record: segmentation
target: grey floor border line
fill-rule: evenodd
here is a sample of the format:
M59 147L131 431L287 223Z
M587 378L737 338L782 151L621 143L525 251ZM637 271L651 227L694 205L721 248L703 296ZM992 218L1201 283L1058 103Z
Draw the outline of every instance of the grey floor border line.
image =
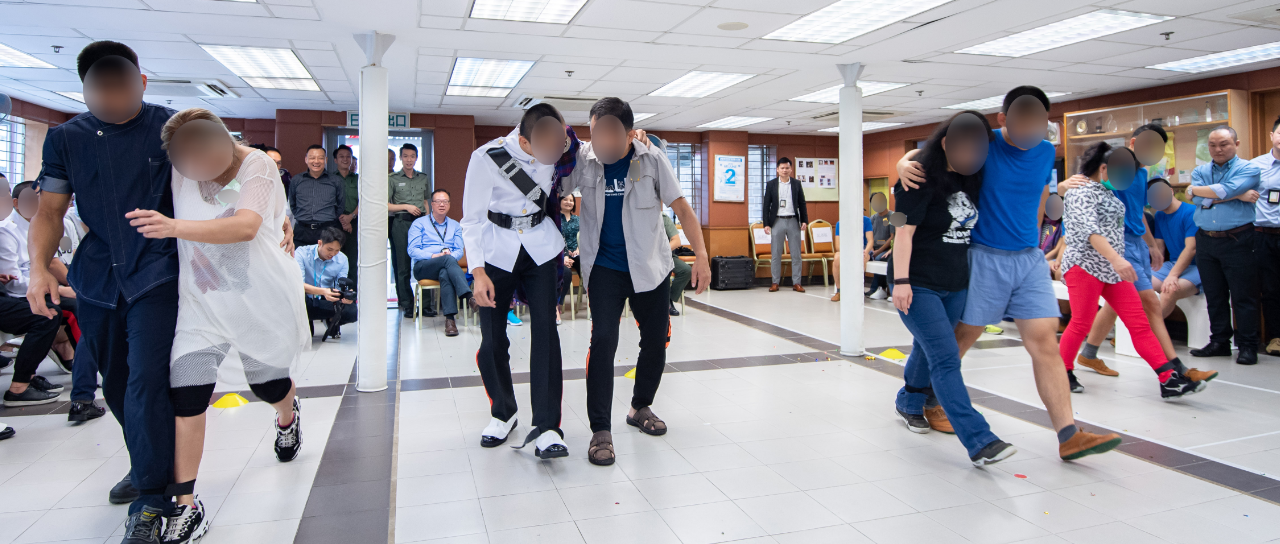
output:
M1089 424L1090 427L1122 435L1122 444L1116 449L1129 455L1268 502L1280 504L1280 480L1261 475L1179 449L1146 440L1096 424ZM870 369L897 377L902 376L902 365L879 358L851 357L838 355L838 346L766 323L751 317L693 300L686 300L687 305L784 338L794 342L810 345L822 344L831 348L821 348L840 358ZM967 387L972 401L984 407L1052 430L1047 411L991 392ZM1006 338L981 342L974 348L983 349L1021 345L1020 341ZM868 354L886 348L867 348ZM808 344L799 340L809 338Z
M356 367L344 387L340 405L301 519L293 543L299 544L385 543L391 538L394 509L392 501L395 440L395 415L397 410L400 313L390 309L387 313L388 325L393 334L388 337L388 390L372 393L360 393L355 390Z

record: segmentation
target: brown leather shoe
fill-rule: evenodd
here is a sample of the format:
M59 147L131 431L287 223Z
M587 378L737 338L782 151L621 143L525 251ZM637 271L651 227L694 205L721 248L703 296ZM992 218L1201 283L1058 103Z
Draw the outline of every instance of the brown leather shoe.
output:
M804 293L805 289L800 285L799 284L795 284L794 286L793 284L793 291Z
M831 301L838 302L840 301L840 293L836 292L831 299Z
M1120 445L1121 441L1120 435L1113 433L1101 435L1080 430L1067 441L1059 446L1060 458L1065 461L1078 459L1085 456L1107 452Z
M458 336L459 332L455 322L455 319L451 318L446 318L445 325L445 336L450 337Z
M770 285L769 292L777 292L779 289L779 285L775 283Z
M1119 375L1118 371L1111 369L1100 359L1093 359L1087 358L1082 355L1078 355L1076 363L1090 369L1101 375L1114 377Z
M1208 382L1219 376L1218 371L1204 371L1194 368L1189 368L1184 374L1184 376L1192 381Z
M924 416L928 422L932 430L948 434L955 434L954 428L950 423L948 418L944 410L941 406L933 406L931 407L926 407L924 411Z

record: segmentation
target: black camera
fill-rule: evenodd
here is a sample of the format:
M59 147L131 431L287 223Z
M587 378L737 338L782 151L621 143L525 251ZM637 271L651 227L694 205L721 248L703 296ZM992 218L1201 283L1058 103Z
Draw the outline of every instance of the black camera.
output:
M337 291L340 299L355 301L356 297L356 283L348 277L341 277L337 279L335 286L335 291Z
M329 320L327 326L326 331L322 337L322 342L331 337L336 339L341 337L341 318L347 304L343 300L349 300L354 302L356 298L355 282L348 278L344 277L339 277L336 282L334 289L338 294L339 300L334 302L334 314Z

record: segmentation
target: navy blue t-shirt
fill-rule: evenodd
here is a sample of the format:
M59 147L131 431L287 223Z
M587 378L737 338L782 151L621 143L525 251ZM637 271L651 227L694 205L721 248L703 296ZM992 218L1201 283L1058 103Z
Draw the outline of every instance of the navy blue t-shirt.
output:
M601 228L599 250L594 264L622 272L629 272L626 243L624 237L622 213L623 203L630 163L635 150L631 148L626 156L615 163L604 165L605 207Z

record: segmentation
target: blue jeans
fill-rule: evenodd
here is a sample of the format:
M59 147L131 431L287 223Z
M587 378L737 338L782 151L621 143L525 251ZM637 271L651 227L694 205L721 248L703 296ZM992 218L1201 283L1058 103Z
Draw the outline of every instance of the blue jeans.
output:
M984 447L998 439L991 431L984 417L973 408L960 371L961 361L954 331L966 304L967 290L951 292L935 291L913 285L913 299L908 314L899 313L902 320L914 337L912 348L904 372L905 385L898 393L896 402L898 409L910 414L922 414L927 399L931 392L936 394L959 438L971 457L977 454Z

